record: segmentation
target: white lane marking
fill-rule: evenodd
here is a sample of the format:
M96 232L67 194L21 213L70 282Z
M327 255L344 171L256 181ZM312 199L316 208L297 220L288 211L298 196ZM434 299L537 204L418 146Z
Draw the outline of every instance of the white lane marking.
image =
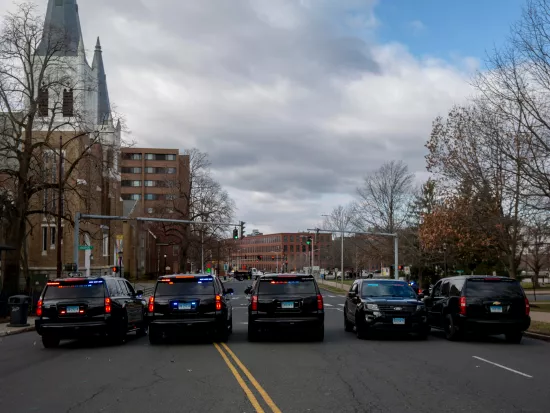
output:
M249 323L247 322L242 322L240 324L248 325L247 324Z
M338 308L335 310L341 311L339 312L343 312L343 310Z
M328 307L332 307L332 304L326 303L324 303L324 306Z
M526 374L521 372L502 365L488 360L482 358L477 356L471 356L476 359L501 368L520 375L529 378L533 378L533 376Z
M338 304L339 306L343 307L346 305L344 304Z
M335 298L335 296L331 295L326 296L330 298Z

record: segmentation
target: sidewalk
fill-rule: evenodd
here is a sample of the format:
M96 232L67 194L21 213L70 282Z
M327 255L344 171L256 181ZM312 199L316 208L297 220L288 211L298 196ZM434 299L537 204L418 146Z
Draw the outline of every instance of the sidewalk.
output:
M546 312L543 312L531 311L530 314L532 320L541 322L550 323L550 313Z
M0 337L17 334L30 331L34 331L35 329L35 321L36 317L29 316L27 322L30 325L26 327L8 327L8 323L1 323L0 326Z

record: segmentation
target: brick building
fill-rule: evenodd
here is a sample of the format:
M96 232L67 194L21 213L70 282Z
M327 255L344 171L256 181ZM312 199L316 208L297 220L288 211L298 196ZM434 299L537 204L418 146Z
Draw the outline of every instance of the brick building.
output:
M322 268L328 264L327 257L330 252L332 241L332 234L296 233L279 233L248 236L241 240L230 240L225 243L229 246L230 265L234 268L239 268L243 269L254 268L264 271L274 272L278 270L287 272L299 271L304 267L309 267L311 254L306 242L308 236L311 236L313 241L314 265Z

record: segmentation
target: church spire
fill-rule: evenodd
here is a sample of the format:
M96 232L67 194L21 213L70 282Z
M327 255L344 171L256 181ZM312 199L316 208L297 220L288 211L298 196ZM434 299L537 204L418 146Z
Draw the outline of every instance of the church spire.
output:
M56 55L67 56L77 56L84 53L84 46L79 17L77 0L49 0L48 3L44 28L43 38L38 49L38 54L43 55L52 53L51 48L58 49Z
M92 68L97 77L98 87L98 124L104 124L109 118L111 114L110 102L103 60L101 44L98 36L93 59Z

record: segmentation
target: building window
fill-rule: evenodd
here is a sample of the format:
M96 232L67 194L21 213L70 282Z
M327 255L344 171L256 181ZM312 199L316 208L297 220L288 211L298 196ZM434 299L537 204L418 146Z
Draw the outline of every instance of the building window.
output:
M292 236L290 236L290 242L294 242L294 237Z
M147 181L144 181L144 185L147 187L152 187L156 186L156 181L149 180L145 180Z
M139 200L141 199L141 195L139 194L122 194L121 196L123 200Z
M147 153L149 154L145 154L145 160L154 160L155 158L155 154L153 154Z
M146 167L145 169L145 173L152 174L156 173L156 169L158 168L152 167Z
M160 197L156 194L145 194L145 198L143 199L148 200L158 200L159 198Z
M43 227L42 230L42 249L43 253L47 252L48 246L48 227Z
M176 160L176 155L172 154L157 154L149 153L145 155L145 159L147 160L166 161L172 161Z
M173 256L176 257L179 255L179 245L173 245Z
M44 87L39 90L38 95L38 115L42 117L46 117L50 114L48 113L49 99L49 92L47 88Z
M147 208L147 212L150 214L152 214L154 212L154 208Z
M176 174L176 168L167 168L167 172L165 173L170 174Z
M141 185L141 181L139 180L125 180L121 181L121 186L124 187L140 187Z
M55 249L56 243L56 229L55 227L51 227L50 230L50 237L51 249Z
M139 167L122 167L122 173L135 174L140 174L142 169Z
M127 160L142 160L142 154L140 153L123 153L122 155L122 159Z
M175 161L176 159L176 155L172 154L168 154L167 156L166 154L166 160L169 161Z
M167 194L166 196L165 194L165 199L168 200L173 200L177 199L177 196L174 194Z
M73 91L71 88L70 90L64 89L63 94L63 103L62 108L63 116L66 117L73 117L74 115L74 96Z
M293 253L294 251L294 246L292 245L290 245L290 252Z
M107 233L103 233L102 244L102 253L104 257L108 256L109 254L109 234Z

